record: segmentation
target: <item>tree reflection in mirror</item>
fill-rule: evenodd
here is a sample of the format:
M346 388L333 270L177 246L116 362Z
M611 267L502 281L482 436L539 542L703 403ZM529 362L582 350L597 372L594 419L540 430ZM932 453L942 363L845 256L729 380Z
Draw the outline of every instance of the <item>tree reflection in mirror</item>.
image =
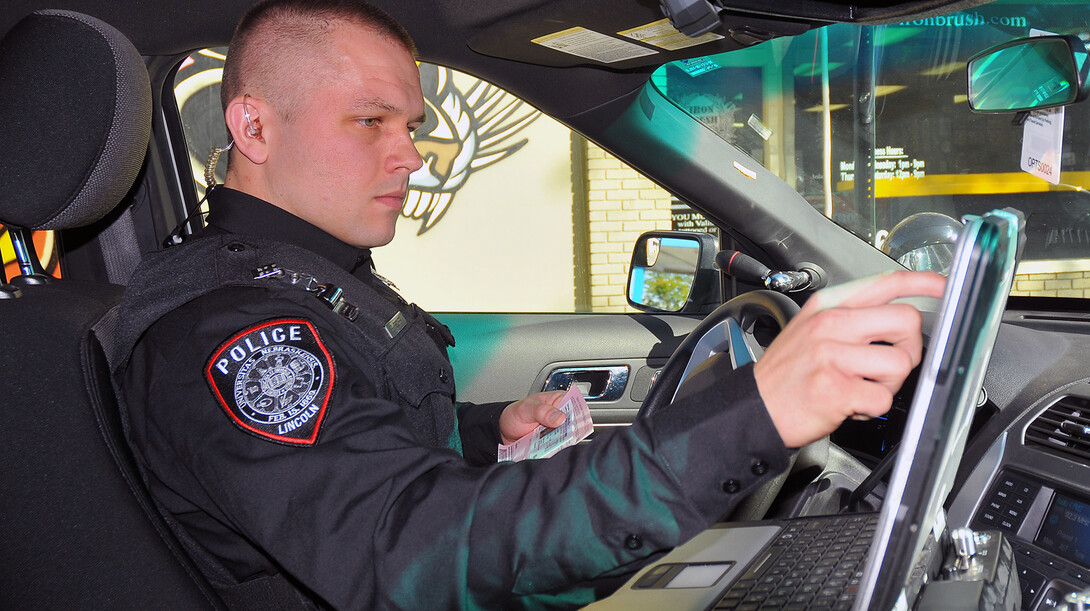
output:
M633 303L663 311L676 312L682 310L690 296L698 266L701 249L699 240L681 237L642 236L635 248L629 284L629 299Z

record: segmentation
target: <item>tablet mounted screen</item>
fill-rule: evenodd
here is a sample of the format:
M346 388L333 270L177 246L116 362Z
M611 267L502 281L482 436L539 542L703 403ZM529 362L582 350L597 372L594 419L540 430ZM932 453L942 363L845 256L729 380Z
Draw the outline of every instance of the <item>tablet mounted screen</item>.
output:
M1024 224L1019 212L1001 210L966 218L951 270L942 304L931 335L884 504L854 609L894 609L907 604L906 584L920 552L935 529L939 535L944 528L942 506L948 496L966 441L976 402L1013 279L1020 227Z

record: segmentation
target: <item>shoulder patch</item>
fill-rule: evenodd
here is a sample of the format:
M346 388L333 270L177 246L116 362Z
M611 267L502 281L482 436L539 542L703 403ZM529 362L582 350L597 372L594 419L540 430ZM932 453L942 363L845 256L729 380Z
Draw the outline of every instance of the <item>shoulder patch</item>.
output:
M226 341L209 359L205 372L214 396L233 422L245 431L264 439L292 445L312 445L316 442L334 384L334 366L332 357L311 322L299 319L279 319L265 322L243 330Z

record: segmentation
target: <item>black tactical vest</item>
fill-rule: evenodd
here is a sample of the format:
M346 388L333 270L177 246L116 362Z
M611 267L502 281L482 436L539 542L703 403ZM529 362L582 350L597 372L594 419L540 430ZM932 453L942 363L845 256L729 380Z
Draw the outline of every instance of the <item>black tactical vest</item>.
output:
M423 441L434 447L462 450L455 420L453 372L445 348L437 338L449 338L449 331L427 313L410 304L396 304L342 268L308 250L263 238L230 234L193 239L180 246L150 254L130 281L120 310L116 338L109 357L116 374L124 371L133 348L145 331L168 312L221 286L260 287L293 291L308 290L332 309L326 321L373 357L376 370L371 377L381 398L401 404Z

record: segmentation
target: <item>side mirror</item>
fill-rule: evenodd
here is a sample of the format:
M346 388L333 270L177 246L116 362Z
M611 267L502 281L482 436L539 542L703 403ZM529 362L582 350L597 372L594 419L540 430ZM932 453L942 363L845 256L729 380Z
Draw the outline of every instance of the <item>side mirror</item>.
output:
M719 302L719 274L714 262L718 247L716 239L711 234L673 231L656 231L642 234L635 244L628 279L627 291L628 303L637 309L650 312L708 312Z
M1015 40L986 50L971 57L967 63L968 81L968 99L971 111L985 113L1023 112L1071 104L1082 100L1087 96L1086 79L1088 67L1086 44L1076 36L1044 36Z

